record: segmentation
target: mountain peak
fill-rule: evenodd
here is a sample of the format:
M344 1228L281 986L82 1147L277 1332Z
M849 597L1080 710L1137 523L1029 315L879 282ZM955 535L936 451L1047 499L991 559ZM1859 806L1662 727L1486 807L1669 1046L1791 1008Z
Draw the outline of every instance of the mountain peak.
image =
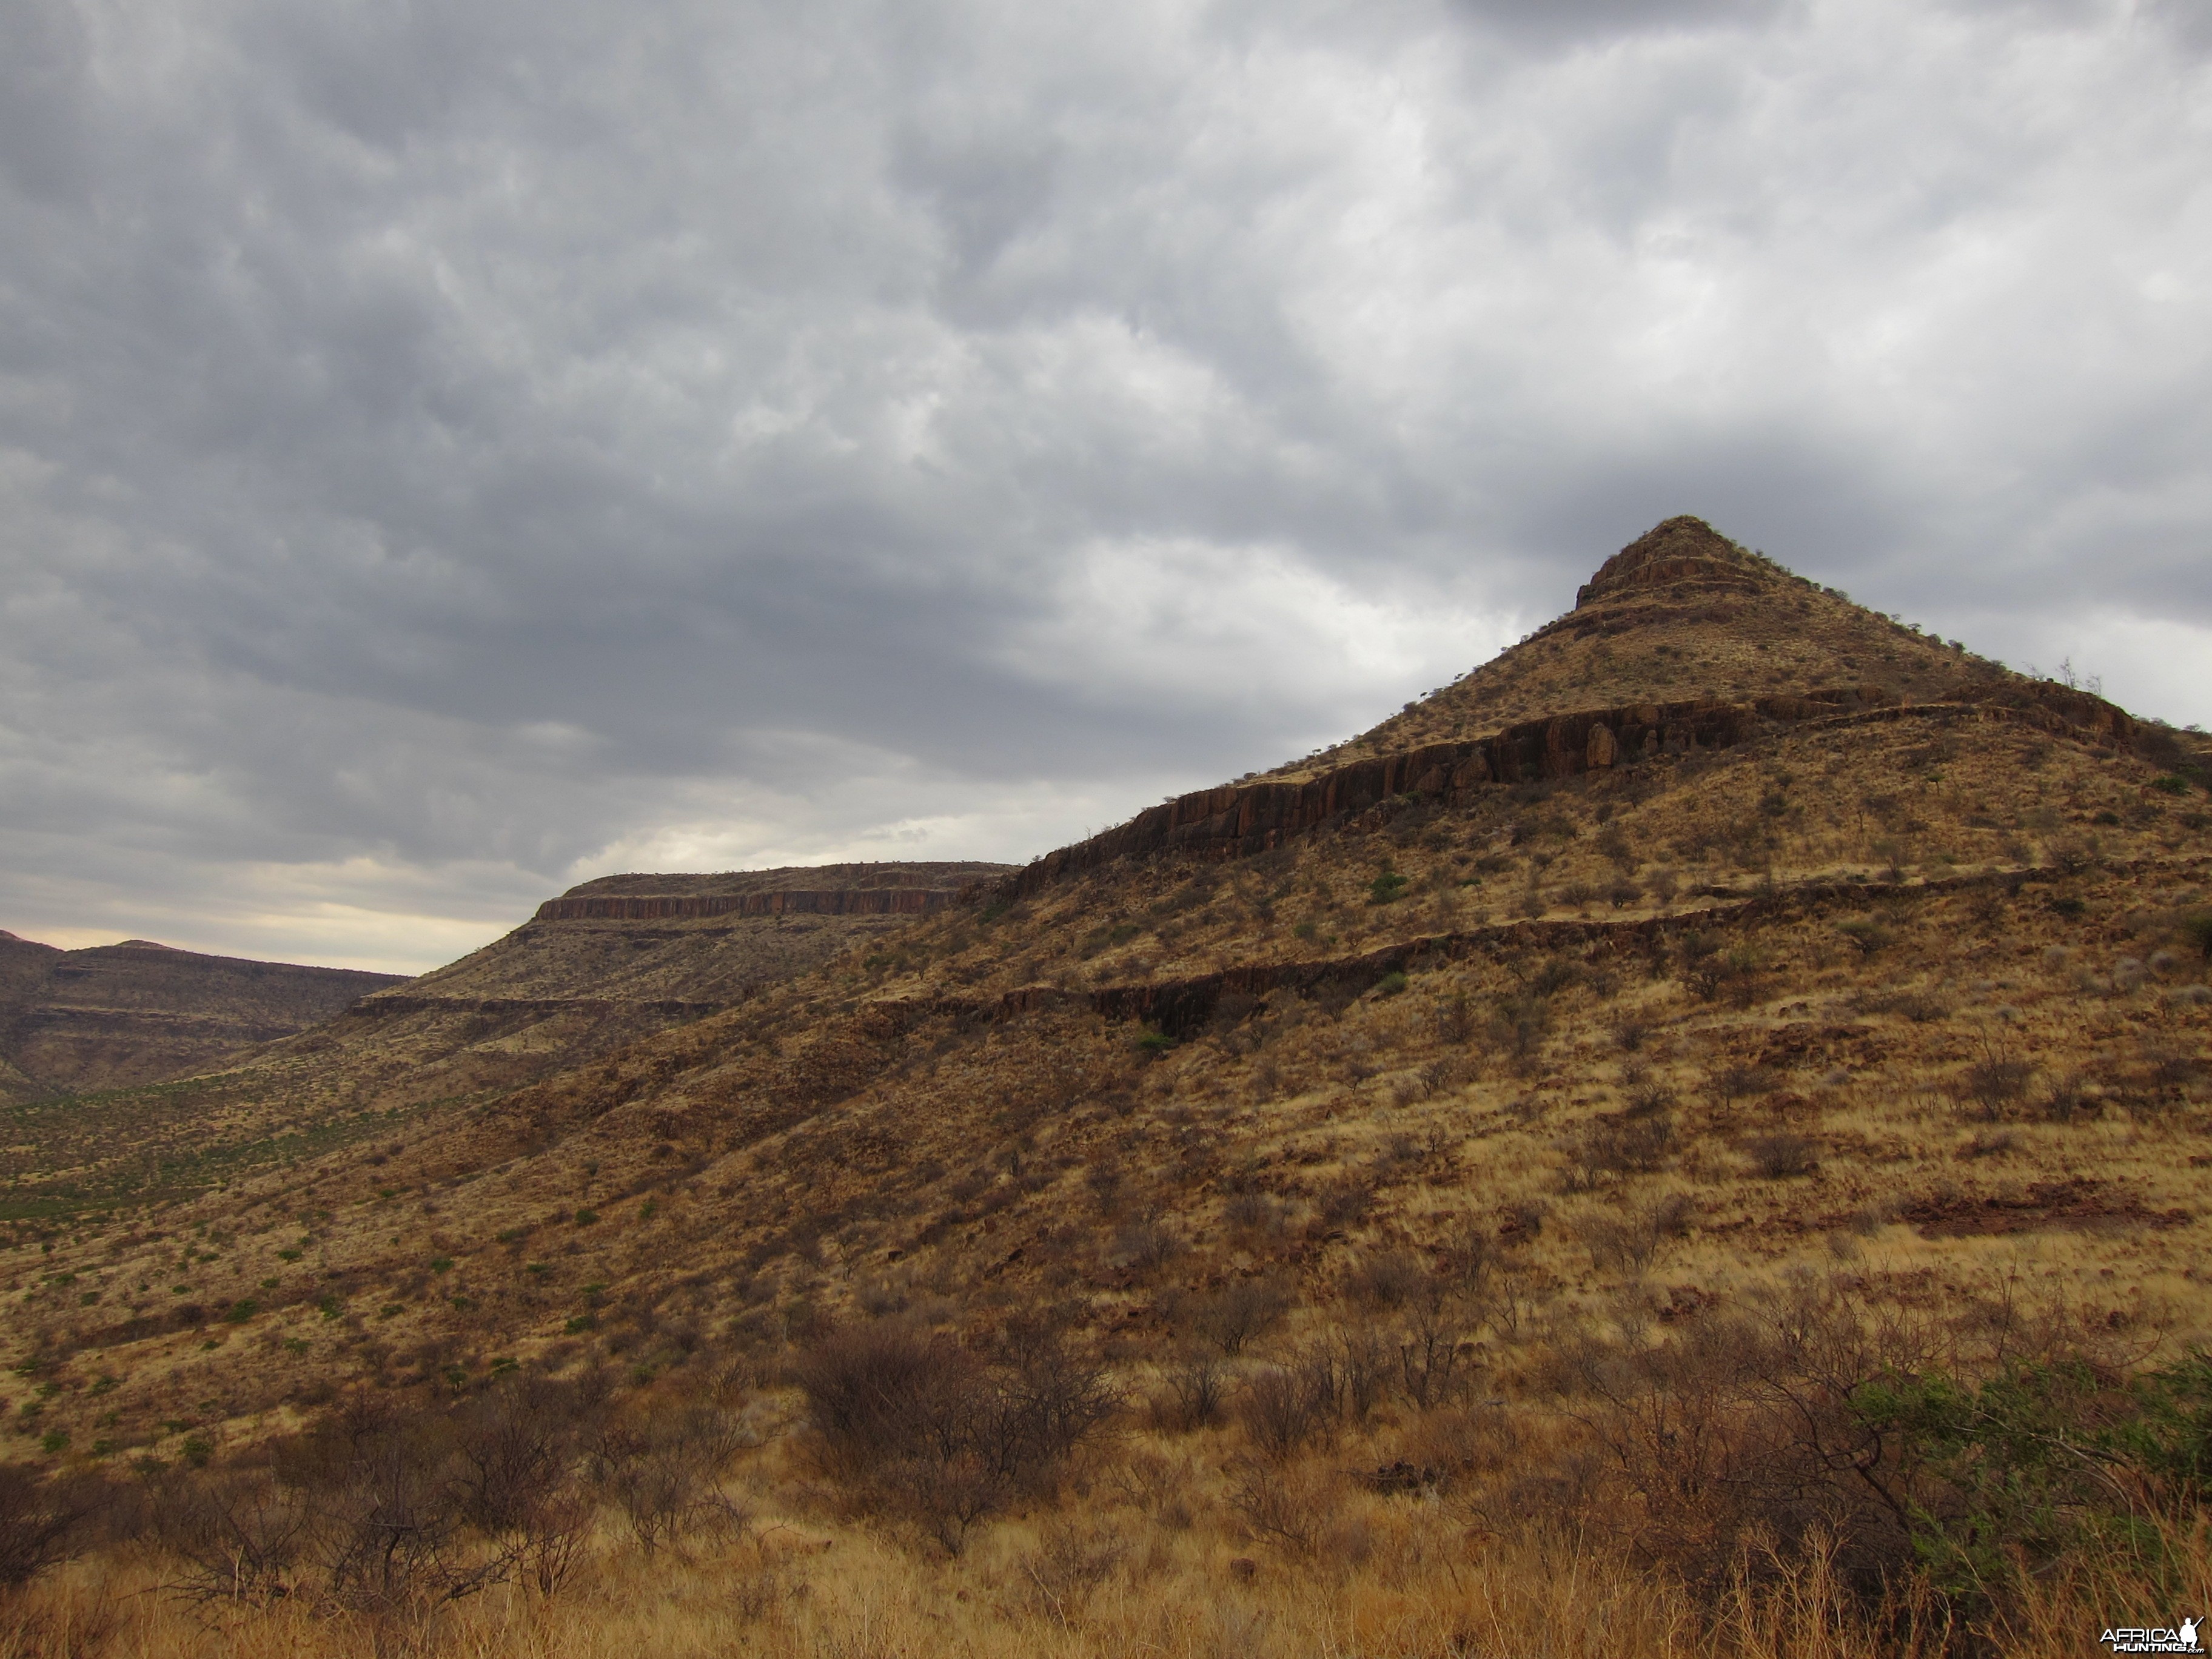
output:
M1607 560L1577 594L1577 612L1637 591L1695 585L1700 588L1753 592L1775 585L1777 568L1718 533L1701 518L1680 514L1661 522Z
M1480 666L1412 702L1364 733L1263 775L1275 780L1313 778L1344 764L1425 746L1493 735L1516 726L1604 708L1705 700L1743 703L1765 696L1852 686L1890 700L1926 701L1945 696L1965 678L2002 672L1955 646L1877 613L1729 539L1700 518L1685 514L1664 520L1605 561L1577 592L1576 605Z

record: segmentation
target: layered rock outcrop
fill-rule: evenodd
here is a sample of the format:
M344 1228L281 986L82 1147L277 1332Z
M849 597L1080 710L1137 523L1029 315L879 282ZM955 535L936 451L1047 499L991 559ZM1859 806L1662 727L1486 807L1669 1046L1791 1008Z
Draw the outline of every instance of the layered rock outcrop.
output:
M410 1006L438 1004L515 1009L628 1007L633 1013L680 1009L684 1018L741 1000L755 987L798 973L877 933L942 909L972 884L1006 874L1008 866L983 862L853 864L713 873L625 874L596 878L544 902L525 926L486 948L407 985L403 992Z
M1607 560L1577 594L1576 610L1584 611L1608 602L1650 598L1655 590L1689 587L1702 591L1753 593L1782 583L1782 573L1741 549L1695 517L1680 516L1665 520Z
M812 889L726 895L705 894L644 895L591 894L562 896L544 902L534 915L538 921L597 920L666 920L811 915L830 916L917 916L929 914L955 901L959 888L884 887L871 889Z
M1185 795L1146 810L1127 823L1035 861L992 890L1008 897L1024 896L1068 874L1119 860L1171 853L1224 860L1261 853L1406 794L1452 799L1472 789L1570 777L1671 755L1733 747L1778 727L1826 719L1896 718L2017 720L2108 746L2135 743L2141 729L2123 710L2087 693L2042 682L1968 684L1939 702L1908 705L1876 685L1841 686L1771 695L1743 702L1702 701L1610 707L1516 724L1487 738L1429 745L1349 764L1309 780L1232 784Z

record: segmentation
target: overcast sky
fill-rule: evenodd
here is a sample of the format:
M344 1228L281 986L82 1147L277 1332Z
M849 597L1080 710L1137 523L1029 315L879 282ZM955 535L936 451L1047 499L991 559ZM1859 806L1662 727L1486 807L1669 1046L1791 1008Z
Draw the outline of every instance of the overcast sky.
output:
M1076 4L613 0L0 0L0 927L70 945L134 935L231 953L414 970L455 957L591 874L876 858L1026 858L1148 804L1357 732L1564 609L1595 565L1662 516L1686 510L1808 574L2021 665L2070 660L2130 708L2184 724L2212 715L2212 7L2124 0L1470 0Z

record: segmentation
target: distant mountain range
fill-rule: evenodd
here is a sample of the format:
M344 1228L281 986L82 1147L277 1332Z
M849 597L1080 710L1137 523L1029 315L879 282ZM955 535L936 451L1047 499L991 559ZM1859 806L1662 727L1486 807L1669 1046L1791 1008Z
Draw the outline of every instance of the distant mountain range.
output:
M65 951L0 931L0 1103L148 1084L215 1067L247 1049L322 1023L364 995L400 982L403 975L277 963L202 954L137 939L108 945Z

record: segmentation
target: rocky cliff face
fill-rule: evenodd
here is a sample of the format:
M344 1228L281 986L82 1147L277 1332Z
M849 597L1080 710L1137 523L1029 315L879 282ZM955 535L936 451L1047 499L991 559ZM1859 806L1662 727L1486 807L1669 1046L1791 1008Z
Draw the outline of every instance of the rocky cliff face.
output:
M1205 858L1237 858L1263 852L1323 827L1340 827L1396 798L1414 796L1446 805L1463 804L1472 792L1500 786L1558 781L1673 755L1728 749L1801 723L1913 718L1926 720L2014 721L2114 748L2134 744L2142 729L2124 710L2087 694L2039 682L2014 685L1966 684L1933 703L1911 705L1878 685L1832 687L1770 695L1740 702L1714 700L1628 705L1585 710L1516 724L1488 738L1431 744L1361 760L1298 781L1266 780L1196 792L1147 810L1124 824L1043 857L992 890L1011 897L1027 896L1067 873L1168 851Z
M929 914L954 901L960 888L884 887L861 890L809 888L736 894L572 894L544 902L535 914L535 920L544 922L593 920L695 920L724 916L749 917L808 915L831 916L916 916Z
M398 975L214 957L133 939L113 945L65 951L0 932L0 1099L147 1085L214 1066L247 1049L319 1024L364 995L401 981Z
M982 863L878 863L701 874L623 874L587 881L544 903L524 927L489 947L408 985L410 998L561 1000L726 1005L744 998L750 988L790 976L883 930L940 910L974 884L1005 876L1009 866Z

